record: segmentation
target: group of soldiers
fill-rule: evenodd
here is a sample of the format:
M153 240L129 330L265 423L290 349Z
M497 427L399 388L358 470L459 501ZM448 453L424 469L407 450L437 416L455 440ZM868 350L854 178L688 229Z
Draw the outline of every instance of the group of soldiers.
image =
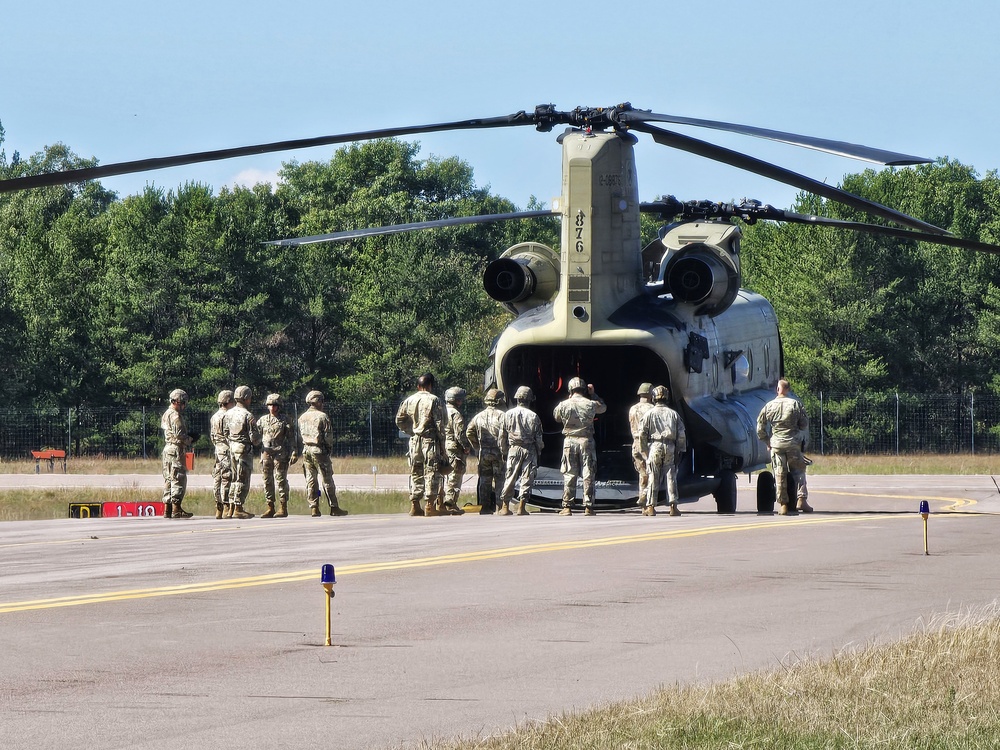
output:
M396 416L396 425L410 437L408 454L411 472L410 516L460 515L464 512L457 502L469 455L474 453L478 459L477 499L481 514L528 515L527 505L537 473L539 456L544 446L541 420L531 407L536 397L529 386L520 386L514 394L515 406L506 410L506 397L502 391L492 387L485 395L485 408L473 417L466 427L461 408L467 395L464 389L453 387L446 390L444 406L433 392L435 381L431 373L418 377L417 391L402 402ZM594 515L596 454L594 438L594 422L596 415L606 412L606 404L582 378L574 377L569 382L570 397L555 407L554 418L561 423L564 441L561 468L564 479L561 515L571 515L578 482L582 478L584 515ZM517 507L511 509L516 489Z
M410 516L462 515L465 511L458 506L458 498L467 466L467 457L474 453L478 458L477 497L481 514L528 515L526 507L537 471L539 455L544 446L541 422L537 414L529 408L535 397L530 387L522 386L515 393L516 406L505 411L506 398L502 391L491 389L484 395L485 408L471 419L467 427L461 410L467 394L463 388L453 387L446 391L444 405L433 392L435 384L434 375L427 373L417 379L417 391L402 402L396 414L397 427L409 436L408 454L411 475ZM511 510L515 489L519 486L517 509Z
M482 514L525 515L538 467L538 458L544 446L541 421L531 407L535 395L528 386L520 386L515 393L516 406L506 411L504 393L494 388L485 393L485 407L466 426L462 410L467 391L454 386L446 391L444 405L434 393L435 379L427 372L417 380L417 391L402 402L396 416L396 425L410 437L408 454L411 472L410 516L461 515L458 499L470 453L478 456L477 500ZM638 502L644 516L655 516L661 491L665 491L670 516L680 516L677 478L678 462L687 449L686 429L679 413L670 407L670 389L646 382L638 388L639 401L629 410L633 462L639 478ZM560 469L563 475L563 492L560 515L572 515L579 480L583 484L583 515L594 515L597 454L594 436L594 419L608 409L604 401L581 377L572 377L568 383L569 397L557 405L552 416L562 425L563 447ZM809 423L801 403L790 396L789 382L779 380L776 397L763 408L758 418L758 434L771 451L781 515L813 511L808 503L803 446ZM789 500L789 476L793 478L797 496ZM510 510L516 487L518 491L516 510Z
M446 390L444 403L434 394L435 378L428 372L417 379L417 391L402 402L396 414L396 426L409 436L410 516L462 515L458 500L470 453L478 457L477 499L481 514L526 515L544 443L541 420L531 408L535 398L530 387L520 386L514 395L515 406L507 410L505 393L493 387L485 394L485 407L466 424L462 411L467 393L457 386ZM295 421L283 414L281 394L271 393L265 400L267 413L256 419L250 412L252 390L245 385L218 393L218 409L209 422L215 454L213 471L216 518L253 519L246 507L255 448L259 450L267 509L260 518L288 517L288 469L302 457L310 515L320 517L319 499L325 493L331 516L348 515L339 505L332 470L333 431L321 391L313 390L305 397L309 408ZM655 516L660 490L665 490L671 516L680 516L676 465L687 447L685 428L679 413L670 407L668 387L642 383L638 390L639 401L629 410L633 462L639 478L639 504L644 515ZM568 382L569 397L556 406L552 416L562 425L563 449L560 467L564 479L560 515L572 515L578 482L583 481L583 515L594 515L597 456L593 421L608 408L593 386L577 376ZM771 451L780 513L809 512L803 447L809 423L801 403L790 396L789 381L779 380L776 397L759 412L757 433ZM181 507L187 484L186 452L199 435L189 432L184 414L189 396L177 388L169 394L170 405L160 419L165 441L162 458L166 518L189 518L193 515ZM789 491L789 475L796 489L794 506ZM510 509L517 490L517 509Z
M281 394L271 393L265 399L267 413L256 419L250 412L253 394L248 386L242 385L233 390L223 390L217 396L218 410L210 419L210 435L215 453L213 480L217 519L231 518L246 519L255 517L245 507L249 494L254 452L258 448L267 509L260 518L287 518L289 496L288 469L301 458L305 475L307 500L313 517L320 517L319 500L323 493L327 497L330 516L345 516L348 512L339 506L334 482L331 456L334 445L332 424L324 409L324 397L321 391L311 390L305 398L309 407L296 422L282 412L283 400ZM184 415L189 395L181 389L174 389L169 395L170 405L161 418L165 444L162 454L165 518L189 518L193 515L182 507L187 484L187 468L184 455L199 435L189 431Z

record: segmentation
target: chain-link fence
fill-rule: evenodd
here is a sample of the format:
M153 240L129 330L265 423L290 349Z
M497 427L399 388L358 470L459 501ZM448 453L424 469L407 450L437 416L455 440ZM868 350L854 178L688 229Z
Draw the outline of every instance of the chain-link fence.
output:
M29 458L32 450L61 449L73 456L93 456L142 458L158 456L163 444L160 422L162 410L115 408L80 409L37 411L0 409L0 458ZM400 438L394 419L398 403L365 402L354 404L329 404L326 409L334 425L335 456L401 456L406 454L406 442ZM189 406L185 412L190 432L201 434L194 446L196 452L210 452L209 424L213 411L200 411Z
M810 452L822 454L1000 453L1000 397L969 392L957 394L908 394L891 392L866 394L829 393L803 397L811 421ZM33 449L62 449L72 456L156 457L162 448L161 411L138 408L99 408L40 411L0 409L0 458L27 458ZM405 456L406 442L400 436L394 422L398 402L365 402L352 404L327 404L327 409L334 426L336 456ZM208 428L211 412L188 408L186 414L191 430L201 434L194 450L210 452ZM467 416L476 413L482 405L468 402L463 410Z

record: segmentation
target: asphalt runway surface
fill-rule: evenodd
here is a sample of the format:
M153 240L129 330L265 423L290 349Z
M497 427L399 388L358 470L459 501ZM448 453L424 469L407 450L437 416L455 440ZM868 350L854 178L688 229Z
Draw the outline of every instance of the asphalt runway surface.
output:
M637 512L565 517L543 512L526 517L479 516L411 518L402 515L238 520L138 518L75 519L0 523L0 735L4 748L334 748L411 747L440 738L490 735L519 725L646 693L662 685L709 681L900 638L941 616L989 608L998 598L1000 493L990 476L816 477L809 478L814 513L785 517L756 514L754 488L741 479L737 514L718 515L710 498L684 507L682 517L643 517ZM326 596L319 578L324 563L336 567L330 646L326 646ZM925 555L921 499L930 505Z

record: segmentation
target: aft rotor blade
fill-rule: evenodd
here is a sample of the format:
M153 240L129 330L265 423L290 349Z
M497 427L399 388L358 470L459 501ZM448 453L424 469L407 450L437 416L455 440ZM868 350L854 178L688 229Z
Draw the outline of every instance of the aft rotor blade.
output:
M931 159L845 142L732 123L648 112L639 110L630 110L617 115L620 121L627 124L638 122L662 122L694 126L724 131L766 139L837 155L890 166L904 166L931 162Z
M856 222L812 215L801 214L774 209L774 213L780 215L761 217L777 221L799 223L838 228L893 237L906 240L920 241L993 254L1000 254L1000 246L947 235L932 234L860 222Z
M530 113L522 112L498 117L473 119L424 125L382 129L283 141L262 144L122 162L100 166L0 180L0 193L39 187L67 184L127 174L240 157L360 141L453 130L493 128L522 125L535 125L535 119Z
M718 161L783 183L844 204L865 212L917 230L934 234L948 234L945 230L883 205L778 166L735 151L644 123L638 123L632 129L650 134L657 143Z
M426 221L380 227L348 230L320 235L271 241L263 244L283 246L295 246L318 243L344 241L374 236L395 234L434 228L464 225L480 224L554 216L560 215L560 211L546 210L523 211L500 214L491 214Z

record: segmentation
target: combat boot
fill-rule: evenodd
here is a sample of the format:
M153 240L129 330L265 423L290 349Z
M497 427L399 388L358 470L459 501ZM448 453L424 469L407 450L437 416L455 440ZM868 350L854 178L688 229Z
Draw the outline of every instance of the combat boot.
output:
M803 513L811 513L814 509L809 505L805 499L799 499L797 503L797 510Z
M315 518L316 517L321 517L321 512L318 507L319 506L313 506L311 509L311 517Z
M338 505L335 505L330 508L330 516L340 517L348 515L348 511L342 508Z
M584 510L584 515L587 516L596 516L596 512L595 511L591 506L587 506Z
M164 518L168 519L172 518L172 504L169 502L165 502Z
M434 501L427 501L425 505L424 511L423 515L427 517L436 517L440 515L440 514L436 508Z
M255 514L245 511L242 504L236 504L235 508L233 512L233 517L237 519L243 520L253 518Z
M217 502L216 507L216 512L215 517L217 520L223 518L223 514L224 508L222 502Z
M501 501L498 509L496 513L497 515L506 516L513 515L513 514L509 507L509 501Z
M563 516L568 516L572 515L572 511L570 507L565 506L559 511L558 515Z
M414 517L420 517L424 516L424 512L418 500L411 500L411 507L409 512L409 516Z
M284 518L288 516L287 507L287 501L279 501L278 509L274 516L276 518Z
M463 515L465 511L458 507L455 501L445 502L444 509L447 515Z
M229 519L233 517L234 507L233 503L227 503L224 508L223 517L225 519Z
M671 503L670 506L669 516L680 516L682 515L678 508L677 503Z
M183 519L190 518L194 515L193 514L184 510L181 506L181 502L174 502L173 505L173 518L179 518Z
M526 506L526 500L521 500L518 505L516 515L520 516L529 515L529 511L527 511Z
M271 518L275 517L275 505L272 501L267 504L267 510L261 514L260 518Z
M788 503L780 504L779 515L790 515L795 514L795 512Z

